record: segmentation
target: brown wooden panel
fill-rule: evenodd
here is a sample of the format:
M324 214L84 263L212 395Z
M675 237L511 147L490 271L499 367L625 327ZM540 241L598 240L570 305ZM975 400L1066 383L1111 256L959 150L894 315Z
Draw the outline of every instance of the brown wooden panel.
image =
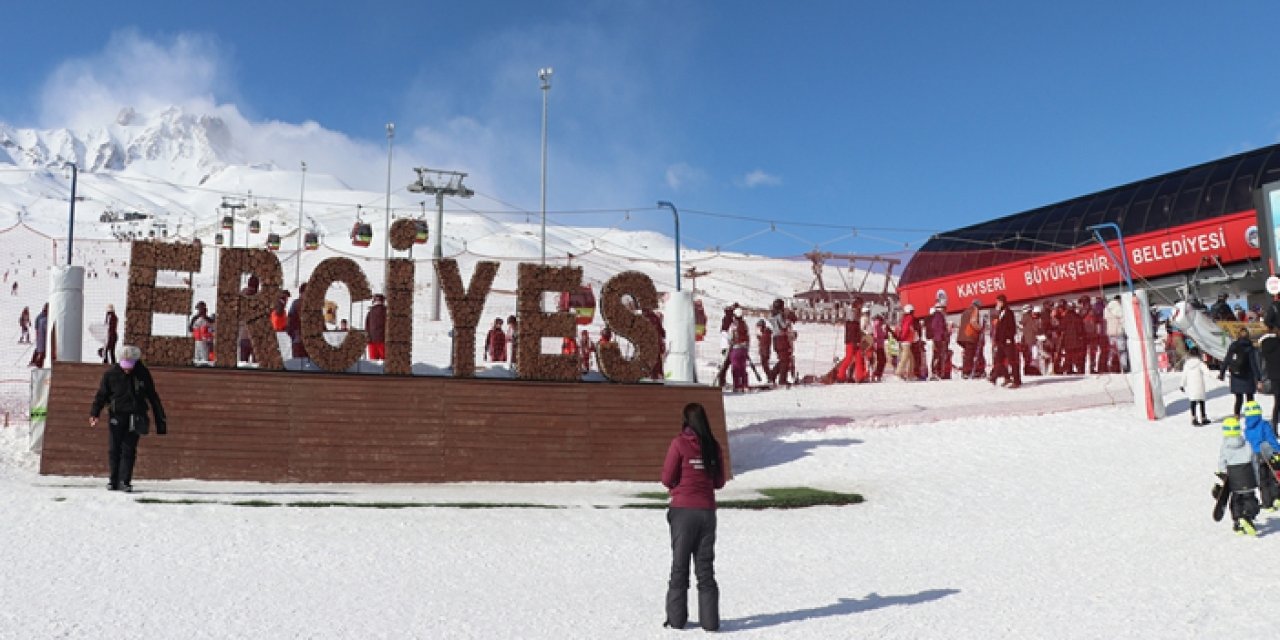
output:
M144 437L134 477L160 479L185 478L279 482L385 482L658 480L667 447L680 428L680 413L686 402L702 402L729 461L721 392L711 387L649 384L565 383L238 370L154 367L152 371L169 417L169 435ZM103 365L55 363L40 473L58 475L105 475L106 426L87 427L88 410L104 369Z

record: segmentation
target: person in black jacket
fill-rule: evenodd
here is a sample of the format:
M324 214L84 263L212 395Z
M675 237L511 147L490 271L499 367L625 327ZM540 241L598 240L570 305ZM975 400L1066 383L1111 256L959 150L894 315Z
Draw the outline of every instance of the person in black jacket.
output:
M1271 381L1271 393L1273 397L1273 407L1271 415L1271 423L1273 430L1278 428L1277 424L1280 419L1280 326L1273 326L1259 339L1258 348L1262 362L1261 371L1266 379Z
M127 345L122 350L120 361L104 372L90 411L89 425L96 428L102 408L108 407L109 453L109 477L108 490L132 491L131 481L139 438L149 430L146 421L148 404L154 416L157 436L167 433L166 416L149 369L140 361L141 351L137 346Z
M1247 400L1254 400L1254 395L1260 376L1256 350L1250 339L1248 329L1242 326L1238 331L1236 340L1232 342L1222 362L1218 377L1221 382L1229 371L1231 377L1230 390L1235 396L1234 415L1239 419L1243 403Z
M993 369L988 379L994 386L1001 377L1005 378L1004 386L1011 388L1021 387L1021 370L1018 351L1015 341L1017 332L1017 325L1013 311L1009 308L1006 297L1002 294L997 296L996 303L994 325L992 333Z

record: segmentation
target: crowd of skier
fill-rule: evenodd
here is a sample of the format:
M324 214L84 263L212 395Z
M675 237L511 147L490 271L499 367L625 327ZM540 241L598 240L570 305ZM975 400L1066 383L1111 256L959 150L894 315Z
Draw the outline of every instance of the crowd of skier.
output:
M1128 370L1125 333L1119 295L1108 302L1099 296L1053 301L1040 305L1024 305L1015 311L1000 294L989 309L977 298L953 321L941 303L922 313L908 303L894 317L855 298L842 311L844 355L819 381L826 383L883 381L886 370L903 381L983 378L1013 389L1021 386L1023 376L1114 373ZM750 357L753 340L761 367L755 371L758 379L769 386L788 385L800 382L795 366L795 314L779 299L773 302L767 318L756 320L754 337L749 329L743 308L736 303L726 308L720 327L722 363L716 381L723 387L731 379L734 392L748 391L747 368L757 364Z

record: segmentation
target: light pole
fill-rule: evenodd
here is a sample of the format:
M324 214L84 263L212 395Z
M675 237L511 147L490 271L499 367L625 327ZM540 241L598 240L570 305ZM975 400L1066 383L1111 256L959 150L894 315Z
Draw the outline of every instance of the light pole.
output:
M394 123L386 123L386 129L388 148L388 163L387 178L386 201L386 217L384 233L384 271L389 259L391 212L390 204L391 188L392 158L392 145L395 127ZM384 283L384 290L388 283Z
M541 82L541 87L543 98L541 142L541 263L545 265L546 259L546 176L547 154L547 116L548 96L551 85L551 78L554 70L550 67L539 69L538 76Z
M67 267L72 264L73 248L75 211L78 169L76 162L66 164L71 170L71 185L68 232L67 251Z
M418 173L419 179L406 188L411 192L435 196L437 210L434 247L433 252L433 266L437 266L442 257L443 219L443 202L446 195L468 198L475 193L462 184L467 173L453 171L435 170L423 167L413 169ZM440 320L440 306L442 293L438 273L433 280L433 294L430 319L434 321Z
M675 262L676 282L675 284L677 292L681 291L680 248L679 218L677 208L669 201L660 201L656 204L661 208L668 208L672 211L675 222Z
M301 161L301 186L299 206L299 212L297 232L298 236L297 251L295 270L295 290L299 289L300 279L300 266L303 254L303 238L304 234L303 230L305 187L305 180L307 168L306 161Z

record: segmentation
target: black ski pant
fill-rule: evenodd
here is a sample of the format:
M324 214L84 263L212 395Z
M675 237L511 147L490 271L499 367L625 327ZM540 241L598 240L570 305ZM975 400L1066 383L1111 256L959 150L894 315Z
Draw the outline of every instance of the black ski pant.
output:
M1194 401L1190 401L1190 413L1194 421L1196 418L1197 407L1201 418L1202 419L1207 421L1206 406L1206 402L1202 400L1198 401L1192 400Z
M138 443L140 437L138 433L129 431L129 416L111 417L108 423L109 445L108 455L109 471L109 482L114 487L131 484Z
M1258 456L1257 464L1259 489L1262 506L1272 508L1277 500L1280 499L1280 483L1278 483L1273 469L1269 463L1262 456Z
M710 631L718 630L720 622L718 605L719 595L718 585L714 576L714 551L716 532L716 511L711 509L672 508L666 513L670 529L673 558L666 601L666 622L676 629L683 628L688 618L687 599L691 558L698 584L699 622L703 629Z
M1271 415L1271 423L1274 436L1277 432L1277 420L1280 419L1280 381L1273 381L1273 407Z
M1230 509L1233 520L1237 522L1242 518L1249 520L1251 522L1258 516L1260 508L1255 492L1251 489L1247 489L1233 492L1230 499Z
M1254 393L1251 392L1243 394L1239 393L1234 394L1235 398L1233 414L1238 417L1241 415L1241 411L1244 401L1254 401Z

